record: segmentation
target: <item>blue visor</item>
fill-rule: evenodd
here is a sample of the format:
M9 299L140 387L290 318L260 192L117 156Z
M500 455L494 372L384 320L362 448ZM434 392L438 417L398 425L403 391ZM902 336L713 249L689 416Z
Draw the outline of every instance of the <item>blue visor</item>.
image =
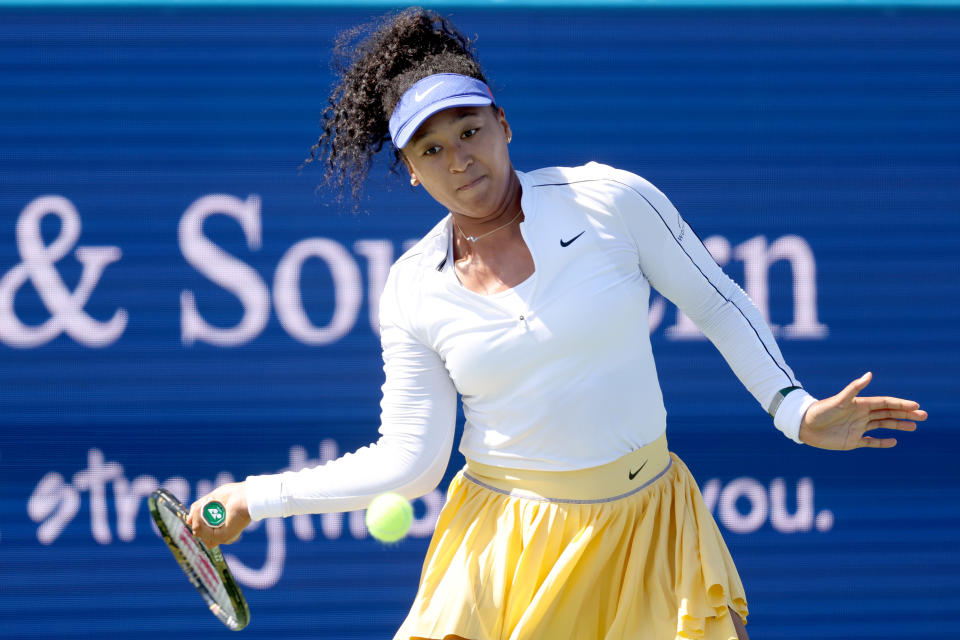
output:
M431 116L443 110L456 107L492 105L494 101L492 93L486 84L476 78L450 73L443 73L429 76L413 84L404 94L394 110L389 123L390 134L395 147L401 148L405 147L421 125Z

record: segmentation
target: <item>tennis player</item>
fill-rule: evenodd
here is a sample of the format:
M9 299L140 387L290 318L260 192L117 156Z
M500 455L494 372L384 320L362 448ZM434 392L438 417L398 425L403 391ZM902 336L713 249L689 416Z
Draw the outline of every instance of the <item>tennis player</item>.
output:
M785 434L796 442L827 449L895 446L896 440L863 435L876 427L913 432L926 415L915 402L890 397L859 397L872 377L864 374L835 396L818 401L805 391L786 363L760 313L736 284L724 275L692 229L660 191L637 175L599 164L515 171L508 152L512 131L467 40L441 16L415 8L387 19L376 28L352 30L337 44L343 71L324 116L324 131L311 156L324 161L327 181L357 197L374 153L390 142L415 186L421 186L448 214L392 267L379 305L384 365L381 436L376 443L317 468L263 476L219 488L192 505L191 525L209 546L234 539L251 519L361 509L380 493L394 490L412 499L430 491L441 481L452 449L458 393L467 419L459 447L468 462L454 479L428 551L415 601L396 638L480 640L746 638L747 601L736 567L688 469L666 446L666 415L651 351L646 319L651 286L678 305L716 345L740 380ZM212 498L227 505L227 525L213 531L198 518L199 507Z

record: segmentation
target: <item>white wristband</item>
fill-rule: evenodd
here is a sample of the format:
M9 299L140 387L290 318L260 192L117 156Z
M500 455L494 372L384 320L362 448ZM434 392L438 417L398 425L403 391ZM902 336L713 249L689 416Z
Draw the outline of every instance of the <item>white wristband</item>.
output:
M774 418L774 423L777 429L784 433L787 437L799 444L803 444L799 437L799 433L803 417L811 405L818 400L802 389L796 389L787 394L777 409Z

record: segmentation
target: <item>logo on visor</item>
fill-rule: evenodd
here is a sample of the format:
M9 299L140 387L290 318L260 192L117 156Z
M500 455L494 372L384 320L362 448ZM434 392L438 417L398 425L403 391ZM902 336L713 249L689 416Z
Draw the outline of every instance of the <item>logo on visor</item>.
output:
M418 103L422 101L428 94L438 87L443 84L443 81L440 81L422 93L418 92L420 91L415 92L415 101Z

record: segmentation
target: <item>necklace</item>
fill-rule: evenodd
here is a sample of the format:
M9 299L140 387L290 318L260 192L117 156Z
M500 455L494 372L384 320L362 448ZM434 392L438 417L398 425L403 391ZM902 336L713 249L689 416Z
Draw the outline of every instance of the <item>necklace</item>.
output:
M492 230L484 233L478 236L469 236L463 233L463 231L459 228L454 219L454 225L457 229L457 230L464 239L472 243L475 243L479 240L496 232L505 228L515 222L523 212L521 208L512 219L503 225Z

